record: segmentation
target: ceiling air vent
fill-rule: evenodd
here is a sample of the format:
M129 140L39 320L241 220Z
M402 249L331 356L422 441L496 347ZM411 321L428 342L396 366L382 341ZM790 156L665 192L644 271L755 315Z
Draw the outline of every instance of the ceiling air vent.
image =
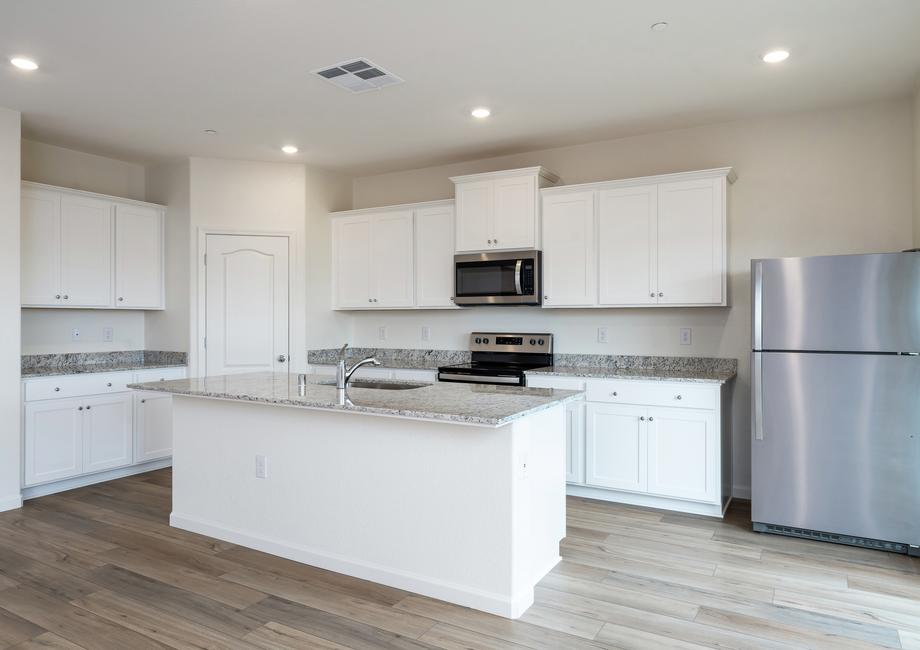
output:
M360 93L402 83L404 80L365 59L354 59L329 67L314 70L313 73L333 84L354 93Z

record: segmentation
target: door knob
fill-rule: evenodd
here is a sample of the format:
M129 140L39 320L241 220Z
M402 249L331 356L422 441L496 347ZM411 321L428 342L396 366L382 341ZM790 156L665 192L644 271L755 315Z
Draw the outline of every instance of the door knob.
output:
M277 360L280 362L286 362L287 359L285 354L282 354L278 356Z

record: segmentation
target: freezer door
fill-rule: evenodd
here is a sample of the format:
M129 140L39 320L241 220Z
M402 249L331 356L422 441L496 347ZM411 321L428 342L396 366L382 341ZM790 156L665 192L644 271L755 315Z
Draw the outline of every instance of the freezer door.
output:
M753 380L755 411L759 409L761 430L752 439L752 521L920 545L920 357L886 355L771 353L755 353L754 366L761 374Z
M880 254L758 260L752 261L753 350L904 352L920 352L920 253L892 253Z

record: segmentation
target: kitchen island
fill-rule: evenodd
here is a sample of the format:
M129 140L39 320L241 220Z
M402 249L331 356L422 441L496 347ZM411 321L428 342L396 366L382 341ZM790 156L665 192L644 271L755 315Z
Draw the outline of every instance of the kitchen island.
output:
M344 404L328 377L310 375L302 386L293 374L252 373L131 385L138 389L173 394L173 506L170 525L297 561L511 618L519 617L533 602L533 587L559 560L559 542L565 535L565 403L582 395L579 391L466 384L405 384L406 389L349 387Z

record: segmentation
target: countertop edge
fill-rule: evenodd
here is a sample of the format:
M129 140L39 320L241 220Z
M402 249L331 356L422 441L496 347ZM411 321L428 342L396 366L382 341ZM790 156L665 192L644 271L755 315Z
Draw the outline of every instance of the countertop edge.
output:
M680 377L661 375L646 375L632 374L628 371L618 370L613 370L609 372L599 371L595 369L587 369L567 368L563 371L557 370L544 370L538 369L525 371L525 375L553 376L563 378L606 379L614 379L644 381L652 381L715 384L720 385L732 382L737 376L737 372L727 377L694 377L690 376Z
M41 378L78 375L101 374L116 372L134 372L148 370L155 370L175 368L187 368L189 364L181 364L170 363L161 365L143 365L119 367L66 369L62 368L49 369L49 372L32 373L20 375L21 380L37 379Z

